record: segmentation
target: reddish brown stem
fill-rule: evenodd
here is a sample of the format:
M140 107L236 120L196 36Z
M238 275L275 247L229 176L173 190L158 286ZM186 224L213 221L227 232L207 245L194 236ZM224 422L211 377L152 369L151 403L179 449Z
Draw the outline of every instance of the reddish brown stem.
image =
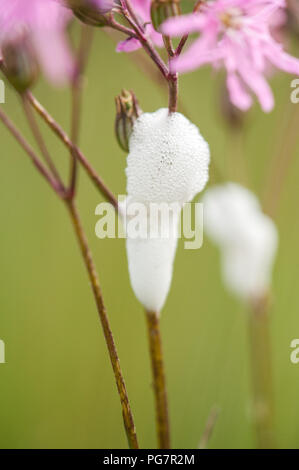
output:
M59 138L68 149L75 152L78 159L87 172L89 176L94 183L97 188L109 202L113 205L116 210L118 210L118 203L116 198L107 186L88 161L80 149L73 145L72 141L66 133L61 127L48 112L39 102L32 94L31 92L27 92L28 99L33 107L52 130Z
M50 154L49 153L43 138L41 134L30 106L25 96L21 94L22 105L30 127L33 135L39 148L41 153L53 176L56 180L60 187L62 192L66 190L65 189L62 181L55 166Z
M166 385L163 358L161 335L160 330L159 317L157 313L146 311L147 326L148 332L150 352L152 367L156 408L156 420L159 448L162 449L170 449L170 431L168 411L168 405Z
M86 267L96 303L99 316L101 323L109 354L121 403L124 423L130 448L134 449L138 449L138 443L134 421L129 402L124 379L122 373L119 359L117 351L107 315L105 306L103 300L102 293L95 266L85 233L75 204L73 200L67 200L67 207L69 211L71 219L78 241L85 266Z
M0 108L0 119L30 158L32 162L38 171L58 195L63 198L65 195L61 188L59 184L51 175L45 167L40 161L38 157L32 148L25 139L20 132L12 122Z
M84 74L91 46L93 35L93 29L84 24L82 26L80 43L77 55L76 71L75 71L71 86L72 100L71 123L71 140L74 146L78 145L81 120L82 104L82 94ZM76 152L71 149L71 165L70 174L69 193L69 197L73 198L75 194L75 190L77 175L77 171L78 161Z
M131 26L135 32L140 42L144 49L159 69L165 79L168 79L168 69L158 53L151 42L144 33L143 28L138 19L134 14L132 17L132 14L128 7L129 7L130 3L128 2L122 2L122 11L123 15Z
M169 76L168 87L169 85L169 113L171 113L176 112L177 108L178 100L178 76L177 74L173 74Z
M175 51L175 56L179 56L181 53L189 37L189 35L186 35L182 37Z

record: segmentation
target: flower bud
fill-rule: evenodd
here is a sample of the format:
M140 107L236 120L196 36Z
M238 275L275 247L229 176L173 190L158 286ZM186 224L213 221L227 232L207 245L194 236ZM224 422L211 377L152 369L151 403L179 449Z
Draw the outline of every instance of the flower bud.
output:
M109 13L113 7L113 0L67 0L69 6L72 10L75 16L81 21L86 24L93 26L107 26L109 23L109 19L107 13Z
M137 99L135 95L132 91L122 90L121 94L115 98L116 106L116 110L115 131L117 140L121 148L125 151L129 151L129 139L132 132L134 123L141 113Z
M163 22L169 18L175 16L179 16L181 13L180 4L180 0L152 0L151 9L151 15L152 23L156 31L160 33L160 27Z
M24 33L22 33L13 38L5 41L2 46L2 52L6 76L10 82L18 92L22 93L32 86L38 75L39 69L35 53L29 37Z

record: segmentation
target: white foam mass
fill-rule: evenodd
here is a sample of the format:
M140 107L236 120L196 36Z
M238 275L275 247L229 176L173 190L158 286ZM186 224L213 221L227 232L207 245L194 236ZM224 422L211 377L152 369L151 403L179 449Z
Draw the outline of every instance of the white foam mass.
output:
M127 193L138 201L151 202L178 202L182 204L193 199L195 195L203 189L208 180L208 169L210 157L209 147L196 126L180 113L173 113L169 116L168 109L162 108L155 112L142 114L135 123L129 144L129 152L126 171L127 179Z
M135 295L147 310L158 312L162 309L168 294L171 283L178 236L178 222L182 206L193 199L195 195L203 189L208 179L209 153L209 147L201 135L197 127L189 121L181 113L173 113L169 116L168 109L161 109L153 113L143 113L135 123L129 143L129 152L126 171L128 197L126 203L127 207L137 201L145 204L146 212L145 219L149 222L147 239L127 233L127 239L126 243L130 280ZM178 203L178 210L174 212L167 222L168 236L165 232L165 220L153 222L150 216L150 207L152 203ZM159 236L152 239L152 229L157 229Z
M126 242L129 272L132 288L137 298L148 311L160 312L166 300L170 288L177 245L178 235L178 213L172 218L172 222L168 224L168 234L164 233L164 235L156 238L145 238L139 237L133 238L128 235ZM156 227L161 230L161 225L159 222Z
M257 299L265 294L269 288L271 280L273 264L277 250L278 240L277 228L272 220L262 212L259 202L255 195L244 187L234 183L228 183L223 185L216 186L208 190L203 197L204 211L204 229L210 237L219 246L221 251L222 271L224 283L233 293L246 300Z

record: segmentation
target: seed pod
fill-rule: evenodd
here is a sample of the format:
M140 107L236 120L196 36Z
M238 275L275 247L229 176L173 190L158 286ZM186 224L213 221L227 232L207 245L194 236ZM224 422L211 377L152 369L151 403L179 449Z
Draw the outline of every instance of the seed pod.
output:
M129 151L129 139L131 135L133 128L134 123L141 113L137 99L135 95L132 91L122 90L121 94L115 98L116 107L116 111L115 130L117 140L121 148L125 151Z
M169 18L175 16L179 16L181 13L180 4L180 0L153 0L151 6L151 15L152 23L156 31L160 33L160 27L163 22Z
M113 0L68 0L68 5L72 10L74 14L80 21L91 26L95 26L100 27L109 25L109 16L108 14L111 10L113 6Z
M2 52L6 76L10 82L18 92L22 93L32 86L37 78L39 69L35 53L29 37L26 33L20 33L12 39L5 41L2 46Z

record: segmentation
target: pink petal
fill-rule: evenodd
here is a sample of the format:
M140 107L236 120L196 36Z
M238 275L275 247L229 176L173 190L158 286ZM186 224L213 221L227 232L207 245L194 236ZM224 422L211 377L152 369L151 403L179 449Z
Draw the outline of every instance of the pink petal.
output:
M292 56L283 51L281 47L269 44L265 48L265 54L269 61L279 69L291 74L299 75L299 59Z
M203 15L199 14L192 13L192 14L185 15L168 19L162 24L161 29L162 33L166 35L173 36L178 36L188 34L194 32L200 31L204 25L206 21Z
M265 79L262 74L252 68L240 64L238 68L239 73L243 80L247 85L256 95L264 112L269 112L273 109L274 105L274 100L272 91L269 85Z
M243 111L247 111L252 105L252 100L250 96L246 91L243 85L237 75L233 73L229 73L227 77L227 86L229 93L231 102L237 107Z
M215 62L219 60L222 56L222 52L221 48L216 48L217 40L217 32L212 28L200 37L199 39L195 40L184 54L176 58L171 61L171 67L172 71L179 72L186 72L192 70L205 64Z
M118 43L116 49L117 52L132 52L137 50L141 48L141 46L140 41L134 38L130 38L128 39L127 39Z

